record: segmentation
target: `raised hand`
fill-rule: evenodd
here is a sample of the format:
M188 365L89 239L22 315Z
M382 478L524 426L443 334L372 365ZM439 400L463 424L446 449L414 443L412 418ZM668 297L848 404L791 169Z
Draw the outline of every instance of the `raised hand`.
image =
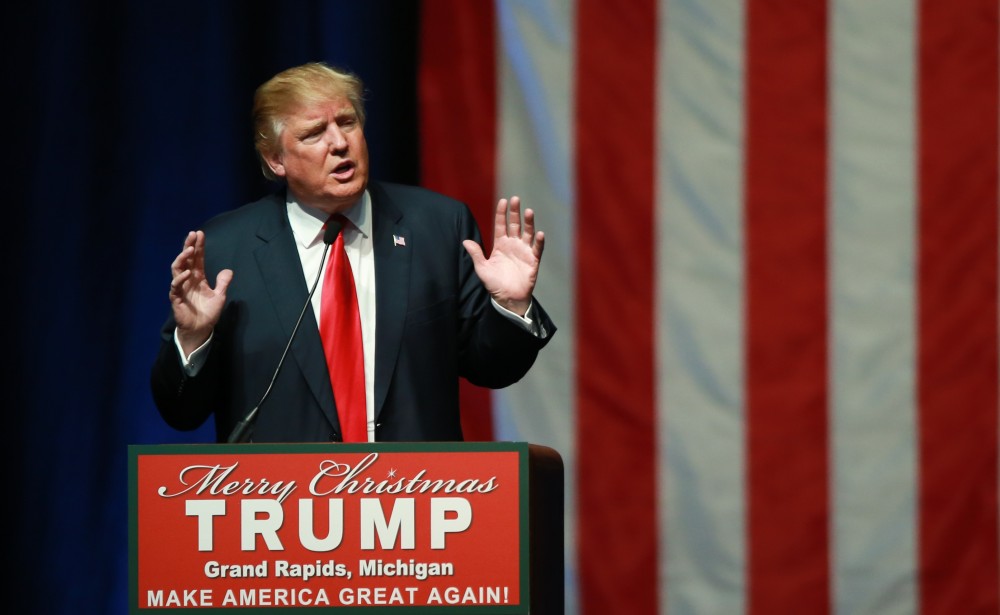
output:
M226 291L234 273L228 269L219 272L214 289L210 286L205 274L204 253L205 236L202 231L192 231L186 237L182 251L175 259L171 266L172 278L169 295L180 343L186 354L190 354L207 340L220 317L225 303Z
M509 199L501 199L497 205L494 222L494 238L492 252L487 259L478 243L465 239L463 245L473 260L476 273L493 299L501 306L520 315L524 315L530 305L532 294L536 281L544 245L544 233L535 230L534 213L531 209L525 209L522 217L519 197L514 196Z

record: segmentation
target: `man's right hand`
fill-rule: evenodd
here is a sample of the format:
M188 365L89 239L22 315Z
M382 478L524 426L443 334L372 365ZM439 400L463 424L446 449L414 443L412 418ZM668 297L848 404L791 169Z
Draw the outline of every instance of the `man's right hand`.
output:
M204 259L205 236L203 231L193 231L188 234L181 252L171 264L172 279L169 294L174 318L177 324L177 338L187 356L207 341L220 318L225 302L227 289L233 277L233 270L226 269L219 272L213 289L206 278Z

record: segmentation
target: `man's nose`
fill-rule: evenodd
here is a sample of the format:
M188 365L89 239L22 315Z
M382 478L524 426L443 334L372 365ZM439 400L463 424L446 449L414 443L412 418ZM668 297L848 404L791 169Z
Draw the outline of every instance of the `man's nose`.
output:
M339 127L332 127L329 133L330 152L338 152L346 150L348 145L346 137L343 132Z

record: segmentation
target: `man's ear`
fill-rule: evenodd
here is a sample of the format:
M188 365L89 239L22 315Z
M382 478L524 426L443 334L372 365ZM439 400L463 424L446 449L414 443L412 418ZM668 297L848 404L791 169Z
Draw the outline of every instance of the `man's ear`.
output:
M280 177L285 177L285 172L282 155L280 151L275 151L265 155L264 160L275 176Z

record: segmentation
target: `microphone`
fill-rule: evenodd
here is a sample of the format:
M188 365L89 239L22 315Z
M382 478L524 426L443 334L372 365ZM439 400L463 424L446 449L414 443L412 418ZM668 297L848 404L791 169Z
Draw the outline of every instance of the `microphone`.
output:
M281 356L278 362L270 382L263 396L249 413L237 423L228 438L227 443L242 443L249 442L252 435L252 428L257 416L259 409L269 395L271 391L297 332L318 285L323 269L323 265L331 245L343 228L343 220L331 218L327 221L323 239L325 246L318 271L315 279Z

